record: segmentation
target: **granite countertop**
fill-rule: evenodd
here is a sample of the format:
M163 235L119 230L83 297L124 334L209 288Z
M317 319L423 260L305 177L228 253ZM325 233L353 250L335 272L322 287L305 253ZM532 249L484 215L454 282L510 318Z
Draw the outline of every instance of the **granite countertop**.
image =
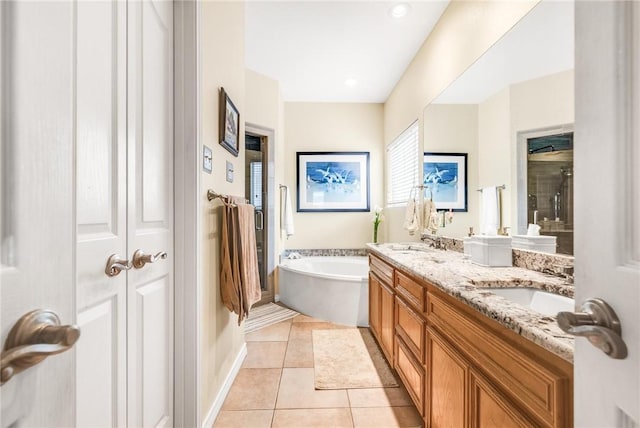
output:
M574 286L561 278L518 267L485 267L474 264L462 253L431 248L426 243L408 243L366 244L369 251L380 256L391 264L433 284L441 290L508 328L569 362L573 362L574 337L563 332L558 326L555 317L544 315L492 293L486 287L530 287L548 291L569 297L573 297Z

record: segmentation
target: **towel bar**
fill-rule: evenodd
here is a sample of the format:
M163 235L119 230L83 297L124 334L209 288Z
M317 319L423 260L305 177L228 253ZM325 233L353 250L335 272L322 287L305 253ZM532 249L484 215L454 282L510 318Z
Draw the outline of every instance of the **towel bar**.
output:
M504 185L496 186L497 189L504 190L506 189L506 185L502 184ZM478 189L476 190L480 192L484 189L480 188L482 189Z

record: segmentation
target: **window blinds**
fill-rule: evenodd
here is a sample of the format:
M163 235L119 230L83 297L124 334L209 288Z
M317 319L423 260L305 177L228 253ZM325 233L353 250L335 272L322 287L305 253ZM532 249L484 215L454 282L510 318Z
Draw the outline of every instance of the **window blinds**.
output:
M404 204L408 201L412 187L417 184L418 180L419 149L418 124L416 120L390 144L387 149L388 168L387 175L388 179L387 186L387 205L391 206Z

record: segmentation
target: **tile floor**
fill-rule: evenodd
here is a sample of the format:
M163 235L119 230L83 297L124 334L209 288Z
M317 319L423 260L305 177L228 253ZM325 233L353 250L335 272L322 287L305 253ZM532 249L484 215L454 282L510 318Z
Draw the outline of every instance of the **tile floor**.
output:
M247 347L247 356L215 423L213 428L310 427L385 427L422 427L422 420L403 386L397 388L348 389L338 390L315 390L314 385L313 353L311 331L315 329L350 328L315 319L302 315L246 335Z

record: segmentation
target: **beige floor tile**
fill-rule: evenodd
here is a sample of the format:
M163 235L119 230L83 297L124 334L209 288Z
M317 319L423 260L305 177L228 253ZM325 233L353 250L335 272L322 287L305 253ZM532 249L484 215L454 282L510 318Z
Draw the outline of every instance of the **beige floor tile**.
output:
M282 374L276 405L276 409L326 408L332 408L349 407L348 399L346 390L315 390L314 383L314 372L313 368L284 368Z
M287 341L289 338L289 334L292 324L292 320L290 319L258 330L245 335L246 342L265 341Z
M223 410L219 414L212 428L267 428L271 427L274 410L259 410L237 411L227 411Z
M316 428L349 428L353 427L350 409L346 408L336 408L332 409L301 409L275 410L272 428L297 428L301 427Z
M328 322L305 322L303 323L293 323L291 329L290 339L311 339L311 330L324 329L351 328L356 328L354 327L345 326Z
M281 375L281 369L268 368L270 369L245 368L240 370L221 409L226 410L265 410L274 409Z
M324 320L316 318L302 314L300 314L293 318L293 323L312 322L326 322L326 320Z
M370 428L421 427L423 422L422 418L414 407L405 406L407 407L389 407L367 408L351 408L355 428L365 427Z
M245 368L282 368L284 359L288 346L286 341L278 342L247 342L247 356L244 361L242 367Z
M359 389L349 389L348 394L351 407L381 407L404 406L412 406L413 402L403 386L395 388L381 388Z
M284 361L284 367L297 368L314 368L313 347L311 338L305 339L293 339L289 340Z

